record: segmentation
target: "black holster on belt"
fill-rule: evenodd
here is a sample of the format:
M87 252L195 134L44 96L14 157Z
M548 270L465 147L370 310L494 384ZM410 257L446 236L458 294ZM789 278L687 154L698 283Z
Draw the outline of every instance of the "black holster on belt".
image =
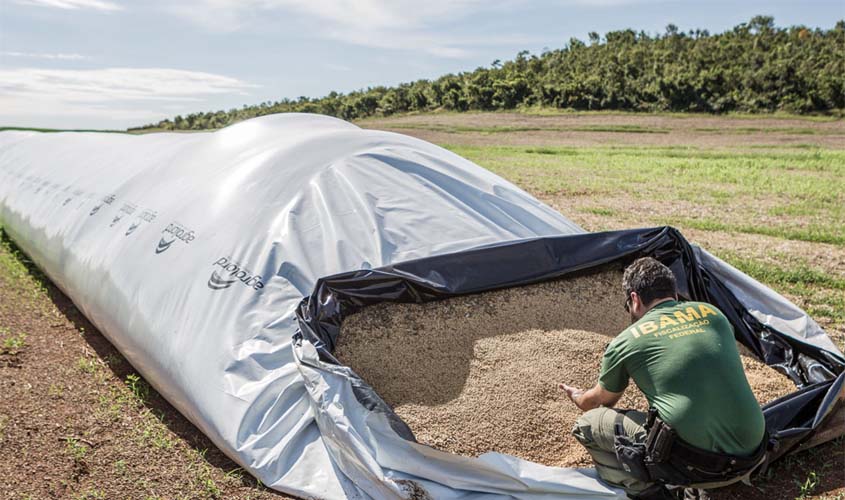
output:
M625 412L620 412L614 424L614 446L616 455L624 470L640 481L657 482L681 486L727 481L747 474L760 464L765 453L768 439L764 438L755 453L747 457L742 457L699 449L683 441L672 428L658 417L656 409L650 408L646 425L647 436L644 443L635 442L625 434L622 423Z

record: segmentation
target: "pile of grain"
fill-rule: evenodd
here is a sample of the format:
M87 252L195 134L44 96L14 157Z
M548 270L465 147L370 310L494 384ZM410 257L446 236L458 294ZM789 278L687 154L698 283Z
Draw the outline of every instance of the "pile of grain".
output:
M345 320L335 355L368 382L412 429L418 441L452 453L474 456L493 450L548 465L569 467L591 465L588 454L569 433L580 412L557 388L559 381L585 388L595 385L602 354L608 342L628 325L621 286L621 270L611 270L593 275L417 305L386 304L369 307ZM751 382L765 383L764 394L755 392L764 401L795 389L785 378L749 358L743 358L747 369L755 370ZM617 406L644 409L647 403L633 385Z

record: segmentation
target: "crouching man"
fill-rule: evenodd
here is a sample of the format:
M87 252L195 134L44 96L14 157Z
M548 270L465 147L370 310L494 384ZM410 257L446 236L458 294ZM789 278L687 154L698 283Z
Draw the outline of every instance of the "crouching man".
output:
M584 413L574 426L573 435L590 452L600 478L612 485L623 488L631 498L655 499L683 497L685 486L687 496L707 494L702 490L726 486L748 477L765 459L765 424L761 409L752 392L745 376L730 323L716 307L707 303L678 301L675 277L669 268L652 258L639 258L624 271L623 284L627 299L625 305L633 324L613 339L604 353L597 385L587 391L564 384L559 386ZM613 409L629 384L631 377L649 402L650 413Z

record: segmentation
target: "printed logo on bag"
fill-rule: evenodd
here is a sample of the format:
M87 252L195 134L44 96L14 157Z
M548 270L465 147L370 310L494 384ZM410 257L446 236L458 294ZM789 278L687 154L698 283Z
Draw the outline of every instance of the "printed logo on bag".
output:
M128 229L125 234L125 236L128 236L138 228L143 222L150 223L154 221L157 215L157 213L151 210L144 210L138 215L138 220L133 223Z
M155 253L158 254L162 253L170 248L173 243L178 240L188 244L195 239L195 232L176 222L171 222L162 233L162 236L156 248Z
M95 214L105 205L111 205L115 201L116 197L113 193L110 195L105 197L93 208L89 214L89 216L93 216Z
M228 288L239 281L242 285L257 291L264 287L263 277L254 274L243 266L227 257L222 257L213 264L214 268L207 284L208 287L213 290L219 290Z
M75 198L81 197L85 192L86 191L80 189L76 189L68 196L62 204L63 207L67 205L69 203ZM70 187L69 187L64 190L66 191L70 189Z
M126 215L131 215L138 209L135 205L128 203L123 205L120 209L118 214L113 219L109 227L112 227L118 222Z
M140 225L140 221L137 221L132 224L127 230L125 234L125 237L129 235L137 229Z
M170 248L170 247L175 241L175 239L167 240L163 237L162 237L159 242L154 253L158 254L162 253Z

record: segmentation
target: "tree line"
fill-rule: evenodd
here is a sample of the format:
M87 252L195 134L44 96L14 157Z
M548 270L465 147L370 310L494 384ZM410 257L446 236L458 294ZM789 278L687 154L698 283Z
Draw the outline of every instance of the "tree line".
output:
M726 113L739 112L842 113L845 106L845 21L839 20L832 29L810 28L804 26L776 27L772 17L759 16L717 35L704 30L681 31L674 25L667 26L664 34L655 35L628 29L604 34L590 33L587 42L572 38L564 47L534 55L525 50L508 62L494 61L491 66L429 80L420 80L391 87L379 86L344 94L335 92L319 98L302 97L220 111L192 113L140 127L174 130L214 129L257 116L282 112L320 113L348 120L416 111L481 111L508 110L524 107L543 107L578 110L617 110Z

